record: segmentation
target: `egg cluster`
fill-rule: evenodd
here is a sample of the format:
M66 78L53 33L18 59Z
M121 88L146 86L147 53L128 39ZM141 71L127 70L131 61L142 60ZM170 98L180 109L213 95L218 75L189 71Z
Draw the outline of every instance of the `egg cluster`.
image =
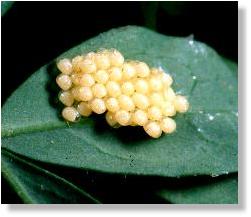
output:
M68 59L62 59L57 63L57 67L61 72L56 79L57 84L62 90L59 95L59 99L66 107L62 110L62 115L65 120L72 122L76 121L81 115L87 117L93 113L102 114L106 112L106 120L109 125L113 127L126 126L142 126L148 135L154 138L160 137L162 133L172 133L176 128L176 123L171 117L178 112L184 113L188 110L189 104L186 98L180 95L176 95L171 86L173 81L171 76L165 73L162 69L154 68L150 68L146 63L138 61L125 61L123 55L118 51L114 49L91 52L85 55L76 56L72 60Z

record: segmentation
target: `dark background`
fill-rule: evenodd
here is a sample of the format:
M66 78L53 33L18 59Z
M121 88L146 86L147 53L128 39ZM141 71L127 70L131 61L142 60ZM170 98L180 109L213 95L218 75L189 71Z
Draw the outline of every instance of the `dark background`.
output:
M56 57L63 52L80 43L86 40L112 28L128 25L136 25L145 26L166 35L185 36L194 35L195 39L206 43L214 48L222 55L237 62L238 50L238 2L16 2L12 7L2 18L2 105L13 91L36 70Z
M222 55L237 62L238 54L238 2L232 2L119 2L16 2L12 7L2 18L2 82L1 86L2 94L2 105L13 91L31 75L36 70L56 57L63 52L80 43L86 40L112 28L128 25L136 25L145 26L166 35L181 36L188 36L193 34L195 39L206 43L214 48ZM107 199L106 202L112 203L118 189L123 189L123 198L117 199L117 202L126 203L129 201L132 203L162 203L159 199L153 198L144 191L144 185L151 186L161 185L160 182L140 180L136 178L127 178L125 183L125 177L117 177L106 175L98 175L94 173L91 175L85 176L86 184L92 186L95 179L95 189L98 183L107 183L107 193L102 189L96 189L96 193L104 194ZM20 200L11 189L4 179L2 179L2 203L20 203ZM72 172L69 174L58 167L53 170L63 176L71 177L75 183L79 179L79 175ZM141 192L139 197L132 198L130 194L134 189ZM110 198L106 196L110 194Z

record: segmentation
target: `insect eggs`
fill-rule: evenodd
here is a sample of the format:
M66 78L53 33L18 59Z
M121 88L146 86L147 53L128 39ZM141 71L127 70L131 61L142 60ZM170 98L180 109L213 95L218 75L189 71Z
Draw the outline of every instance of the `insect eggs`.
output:
M105 113L105 119L109 126L116 128L120 126L140 126L151 138L159 138L162 133L169 134L174 133L176 129L176 123L173 117L178 113L184 113L188 111L189 107L189 103L187 98L181 95L177 95L172 87L173 79L171 75L166 73L162 68L151 67L146 63L142 61L134 60L127 61L121 53L115 49L103 49L96 52L90 52L82 55L78 55L71 59L67 58L63 58L57 62L57 67L60 72L56 79L57 84L61 90L58 96L59 100L65 107L62 111L62 117L69 122L74 122L78 120L80 116L88 117L95 113L100 115Z

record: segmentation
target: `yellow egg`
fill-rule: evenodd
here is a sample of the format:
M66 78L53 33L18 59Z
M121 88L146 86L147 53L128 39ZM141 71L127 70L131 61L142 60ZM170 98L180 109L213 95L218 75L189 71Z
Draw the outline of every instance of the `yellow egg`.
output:
M132 122L136 124L136 125L143 126L148 122L148 120L147 113L145 111L141 110L138 110L134 112L132 116Z
M153 91L158 91L162 90L163 85L161 79L157 77L151 77L148 82L149 84L150 89Z
M128 81L126 82L124 82L121 87L121 90L123 94L130 96L134 93L135 89L133 83Z
M115 114L111 112L107 112L105 116L106 118L107 123L112 127L113 127L118 123L115 118Z
M119 105L122 110L128 111L132 111L136 108L135 107L133 100L131 99L132 98L126 95L120 95L118 98Z
M149 97L149 98L151 105L156 106L157 106L161 107L164 102L164 99L161 93L155 92L154 92L150 94Z
M155 76L157 76L161 75L161 71L157 68L151 68L150 73Z
M70 77L68 77L70 76L65 74L61 74L57 76L56 81L58 85L61 89L66 91L66 90L70 89L72 85L72 81Z
M96 114L101 114L105 112L106 110L106 108L104 100L97 98L93 99L90 103L90 106L93 112L98 113Z
M82 75L83 74L78 73L74 73L70 75L70 78L73 84L77 86L80 85L80 79Z
M89 87L84 87L78 86L80 87L75 87L71 89L71 92L74 97L77 101L89 101L93 98L93 94L91 88Z
M144 127L145 132L150 136L154 138L159 138L161 136L162 132L160 125L156 122L152 121L152 122L147 123Z
M101 84L95 84L92 88L92 90L94 97L101 98L105 97L107 95L107 91L105 85Z
M58 69L64 74L67 74L68 75L72 73L73 69L71 61L69 59L63 58L65 59L60 60L57 64Z
M89 104L85 102L82 102L78 104L77 109L79 113L83 116L87 117L91 115L92 114L92 110Z
M108 81L106 85L106 88L109 96L114 97L119 97L117 96L121 95L121 91L119 83L118 83L114 81Z
M59 99L63 104L67 106L71 106L74 102L74 98L70 91L64 91L59 94Z
M163 93L165 100L170 101L168 102L172 102L175 98L176 97L175 93L171 87L168 88L163 91Z
M95 80L99 83L104 84L108 81L109 77L109 75L106 70L98 70L94 75Z
M131 64L127 62L125 63L124 63L122 68L123 76L123 80L129 80L135 77L136 76L136 72L134 66Z
M113 67L109 69L109 74L110 80L115 81L120 81L122 78L122 72L121 68L117 67Z
M144 95L139 93L134 93L132 96L133 101L136 107L138 107L138 108L143 110L147 109L150 104L147 96Z
M73 122L77 121L80 116L79 115L78 111L73 107L65 107L62 112L62 115L64 119L68 121Z
M144 94L147 94L149 90L148 83L145 79L138 79L135 81L135 85L134 85L136 92Z
M96 70L96 65L94 61L88 58L85 58L84 60L79 63L79 67L82 73L94 73Z
M105 52L99 52L101 53L97 53L95 56L95 62L98 69L105 70L109 68L110 66L110 62L109 55Z
M129 112L124 110L120 110L115 113L115 118L118 123L123 126L125 126L129 125L131 116Z
M79 81L79 85L84 86L90 87L95 84L95 81L92 75L90 74L84 74L80 76Z
M163 119L160 123L161 128L164 133L172 133L174 132L176 128L176 124L175 121L171 118L166 117L166 118Z
M174 106L174 104L170 103L172 102L167 101L163 103L161 109L162 109L162 113L164 116L168 116L170 117L175 115L176 114L176 110Z
M114 49L112 49L111 51L110 49L109 56L111 66L115 66L117 67L122 66L124 62L124 58L122 54L118 51Z
M161 76L162 82L165 87L168 87L172 85L173 81L172 77L170 75L163 72Z
M143 62L136 62L134 65L136 72L138 77L140 77L144 78L149 76L150 74L150 70L147 64Z
M73 70L76 74L77 73L81 72L80 65L81 62L83 61L84 57L79 55L80 56L77 56L72 59L72 64Z
M184 96L178 95L177 95L174 101L174 105L176 110L181 113L183 113L187 111L189 107L189 104L187 100Z
M113 112L113 113L119 110L120 109L118 100L115 98L108 98L106 101L106 106L108 111Z
M159 120L162 118L162 114L161 110L157 107L155 106L151 106L153 107L148 108L148 110L147 114L149 119L152 120L158 121Z

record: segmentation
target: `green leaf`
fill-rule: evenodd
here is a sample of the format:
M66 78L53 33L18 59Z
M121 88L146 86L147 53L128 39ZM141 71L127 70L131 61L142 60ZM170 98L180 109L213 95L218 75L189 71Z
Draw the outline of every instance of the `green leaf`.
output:
M1 160L2 164L2 173L3 175L14 189L24 203L48 204L55 203L97 203L99 202L81 189L64 179L56 175L21 158L3 149L2 150Z
M200 183L196 182L191 184L180 186L176 188L171 188L168 185L157 193L160 197L169 201L173 203L180 204L238 204L238 174L231 174L231 175L215 179L211 178L209 181L203 182L199 179Z
M13 1L1 1L1 16L4 16L7 12L13 5L15 2Z
M224 57L222 57L222 58L226 64L230 69L231 71L237 75L238 75L238 65L234 62Z
M58 72L55 68L55 62L45 65L36 72L21 86L15 91L2 108L2 147L36 160L73 167L91 169L106 172L168 176L172 177L199 174L206 174L217 175L237 171L237 157L238 151L237 144L237 77L214 50L202 43L185 38L168 37L140 27L130 26L111 30L83 43L63 54L58 58L69 57L103 48L115 48L121 51L127 59L135 59L142 60L155 67L160 66L174 77L174 87L175 91L188 96L191 107L188 113L175 116L177 131L170 135L165 135L158 139L150 139L141 128L133 127L124 127L117 129L110 128L105 122L103 116L97 116L83 119L77 124L67 125L60 117L60 106L53 101L57 94L57 89L50 87L55 85L55 76Z

